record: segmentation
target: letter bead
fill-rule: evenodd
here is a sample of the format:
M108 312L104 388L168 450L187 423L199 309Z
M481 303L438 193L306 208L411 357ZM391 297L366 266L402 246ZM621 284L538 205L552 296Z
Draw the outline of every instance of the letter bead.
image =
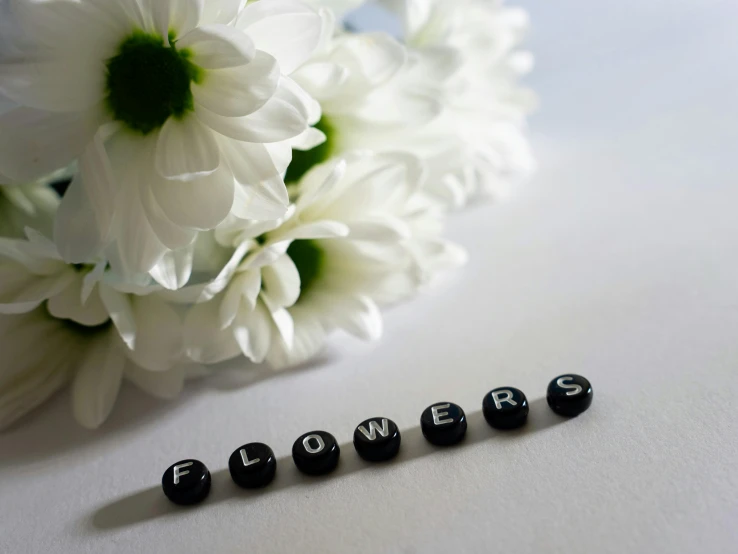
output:
M193 459L189 459L175 463L164 472L162 479L162 487L165 494L172 502L181 505L189 505L199 503L208 496L211 485L211 476L207 467L200 461Z
M570 417L576 416L588 409L592 403L593 395L593 391L590 382L583 376L572 374L566 374L557 377L550 382L547 393L547 401L551 409L559 415Z
M430 406L424 410L421 416L421 429L424 436L428 441L435 445L444 446L456 444L464 438L467 428L467 422L465 414L462 408L454 403L446 402L440 402Z
M294 462L298 469L304 473L311 475L321 475L329 473L335 469L339 461L340 453L340 448L335 438L330 433L323 431L313 431L300 436L295 442L292 449L292 455Z
M527 399L524 393L519 389L512 387L502 387L491 390L484 398L482 406L483 410L483 414L490 426L499 429L512 429L520 427L526 422L529 411L529 407Z
M228 463L231 476L234 482L241 487L249 489L265 487L274 479L277 465L276 459L271 448L265 444L256 442L243 445L232 453Z
M391 420L387 418L377 417L366 420L357 426L354 433L353 442L356 450L360 457L368 461L376 462L388 460L396 456L399 450L401 442L401 436L397 425Z

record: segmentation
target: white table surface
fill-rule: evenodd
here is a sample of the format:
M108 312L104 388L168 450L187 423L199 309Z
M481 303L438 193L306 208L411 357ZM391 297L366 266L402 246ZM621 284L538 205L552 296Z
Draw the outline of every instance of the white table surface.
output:
M530 82L541 95L542 108L532 121L532 137L540 164L539 174L505 203L474 208L453 218L449 231L472 255L470 264L433 291L387 314L385 340L371 347L339 336L319 363L297 371L278 374L238 368L190 387L180 401L161 404L127 387L108 425L94 433L74 426L65 393L11 432L0 436L0 553L209 552L360 552L733 553L738 551L738 61L737 4L731 1L685 0L598 2L579 0L527 2L536 28L530 42L539 64ZM237 446L256 439L271 444L279 459L278 479L260 494L236 491L227 473L227 458ZM160 476L168 465L187 456L203 460L213 472L213 489L206 503L191 509L171 508L160 490ZM288 455L295 437L313 428L331 431L342 445L342 462L335 474L318 479L299 476ZM400 457L384 466L359 462L350 441L355 424L380 413L395 420L403 431ZM460 403L469 414L469 435L463 445L443 450L426 445L417 426L423 408L441 399ZM496 385L517 385L532 399L529 426L505 435L490 429L480 415L482 395ZM594 385L593 408L574 420L563 420L550 413L543 399L548 380L564 371L584 374Z

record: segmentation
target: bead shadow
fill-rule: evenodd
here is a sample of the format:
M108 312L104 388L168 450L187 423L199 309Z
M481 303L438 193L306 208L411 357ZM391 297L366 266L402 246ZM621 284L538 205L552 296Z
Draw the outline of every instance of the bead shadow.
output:
M430 444L423 436L420 426L401 431L402 443L399 454L392 460L375 463L362 460L354 449L353 443L349 441L340 445L341 458L336 471L321 477L304 475L295 466L290 455L278 459L276 476L273 482L263 489L247 490L239 488L232 480L227 467L213 471L211 492L201 505L189 507L175 506L165 497L160 484L117 500L96 510L88 523L94 532L123 528L161 517L175 516L185 511L205 509L209 504L226 501L259 497L288 488L312 486L327 480L340 478L358 471L392 471L393 466L430 455L444 453L452 455L455 450L485 441L522 439L527 435L541 431L569 420L552 412L548 406L545 397L530 401L530 413L527 423L518 429L503 431L492 429L485 420L481 410L467 414L468 430L465 438L458 444L446 447L440 447Z

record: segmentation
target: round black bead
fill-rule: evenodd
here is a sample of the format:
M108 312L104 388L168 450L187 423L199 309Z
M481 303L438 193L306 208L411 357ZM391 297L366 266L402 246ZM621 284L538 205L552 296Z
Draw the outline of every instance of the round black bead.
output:
M492 390L484 397L482 405L484 417L491 426L498 429L513 429L522 426L526 422L529 411L529 407L527 399L524 393L519 389L512 387L501 387Z
M231 476L234 482L241 487L250 489L263 487L269 484L275 477L277 462L272 449L264 443L247 443L232 453L228 463Z
M398 427L391 419L378 417L368 419L362 422L354 431L353 442L356 450L360 457L368 461L376 462L388 460L396 456L399 450L401 442L401 436Z
M175 463L164 472L162 479L162 487L165 494L172 502L182 505L189 505L199 503L208 496L211 485L211 476L207 467L200 461L193 459L189 459Z
M557 377L550 382L547 392L547 401L552 410L560 415L570 417L576 416L588 409L592 402L593 396L593 391L590 382L583 376L572 374L566 374Z
M340 455L340 448L335 438L330 433L323 431L313 431L300 436L293 445L292 456L294 461L299 470L307 474L314 475L321 475L329 473L335 469L338 463Z
M467 428L467 422L465 414L462 408L454 403L446 402L439 402L430 406L424 410L421 416L421 430L426 439L433 444L443 446L456 444L464 438Z

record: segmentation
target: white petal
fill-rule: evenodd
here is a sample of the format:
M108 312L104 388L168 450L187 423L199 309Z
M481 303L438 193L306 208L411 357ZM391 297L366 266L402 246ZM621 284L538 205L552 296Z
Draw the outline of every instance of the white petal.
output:
M196 103L203 106L213 113L227 117L237 117L249 115L263 106L275 92L279 81L279 69L275 59L266 53L259 52L254 60L248 64L237 67L209 71L206 80L201 84L192 84L192 91Z
M341 41L340 46L332 57L331 61L349 69L354 78L359 77L366 82L367 86L380 84L386 82L393 76L407 63L407 49L390 35L380 32L367 33L348 34Z
M210 70L240 66L247 64L254 59L256 52L253 42L246 34L232 27L224 25L204 25L194 29L176 41L179 49L187 48L193 51L193 63L202 68ZM211 79L212 73L208 70L207 81Z
M99 286L99 291L100 297L116 328L122 340L129 349L135 348L137 330L137 326L131 302L128 296L117 291L108 286Z
M327 314L327 320L333 326L344 330L363 340L376 340L381 337L383 325L381 314L378 307L371 299L361 296L342 296L334 299L330 314Z
M177 291L171 292L163 292L162 295L172 302L184 304L208 302L225 289L229 284L239 265L251 246L248 242L242 242L236 249L229 260L223 267L218 275L207 283L198 285L192 285L186 286Z
M9 314L27 313L39 306L42 302L60 293L72 284L75 278L74 271L70 269L60 274L46 277L33 275L23 268L15 264L2 264L0 268L0 313Z
M166 216L156 200L152 187L148 186L141 191L142 196L141 200L149 223L153 231L161 243L169 249L176 250L189 246L194 242L197 236L197 231L193 229L187 228L174 223ZM158 177L152 180L158 183Z
M263 268L261 273L263 282L262 287L263 291L268 295L273 304L277 308L292 306L298 299L300 292L300 277L297 269L294 263L290 257L285 255L277 260L272 264Z
M236 217L247 220L257 220L261 221L277 219L285 215L287 207L282 200L275 199L273 195L266 193L263 187L255 187L242 185L238 183L235 188L235 196L232 210L232 214Z
M109 160L101 139L98 135L88 146L79 161L79 170L63 199L56 217L54 232L59 251L63 258L69 263L85 263L109 243L118 187L115 181Z
M41 45L59 52L71 53L76 56L96 57L101 61L113 55L113 50L130 29L132 24L143 25L140 8L134 0L121 0L114 2L107 0L88 0L84 2L13 2L13 12L23 33ZM87 63L79 63L79 65L89 70Z
M265 145L253 143L223 140L221 143L225 159L235 178L240 184L259 189L258 194L269 198L286 208L289 202L289 197L279 167L275 162L270 151Z
M290 144L294 149L301 150L309 150L325 142L327 138L323 132L316 128L310 127L301 134L291 140Z
M0 94L23 106L54 112L80 112L91 108L103 100L104 90L105 67L102 60L84 60L59 58L61 59L8 63L3 63L0 73Z
M122 188L118 196L119 203L117 207L118 213L116 217L116 238L114 243L106 250L106 254L114 271L121 273L129 279L138 273L147 273L169 249L160 241L148 218L140 197L138 187Z
M99 427L107 418L112 410L119 391L126 359L115 341L107 334L91 338L72 385L72 402L74 415L78 422L85 427L93 429Z
M278 60L283 74L289 75L309 58L320 42L322 29L322 20L316 12L301 2L293 0L271 0L267 2L251 2L240 14L236 25L250 36L258 49L268 52Z
M148 0L149 5L149 9L152 15L153 22L160 35L167 40L170 31L173 31L177 37L181 37L196 27L199 22L203 12L203 8L204 0Z
M340 222L323 220L307 223L296 227L283 233L279 234L278 240L316 239L321 238L337 238L349 236L350 230L346 224Z
M126 378L140 389L158 398L165 399L172 399L178 397L183 388L185 373L182 367L178 367L165 371L150 371L142 368L131 362L127 362L124 373Z
M40 310L24 315L0 316L0 340L4 358L3 369L0 373L0 431L4 429L42 403L66 383L73 368L72 357L59 354L73 349L77 345L70 344L72 337L60 323L50 318ZM45 348L38 348L43 343Z
M68 319L85 326L95 327L104 323L110 319L107 311L98 294L92 294L83 304L82 297L82 291L83 279L78 276L69 287L49 299L47 306L50 314L59 319Z
M157 202L165 215L171 222L177 225L199 229L212 229L224 220L233 206L235 184L231 173L226 169L222 168L214 173L191 181L183 181L160 179L152 184L152 189Z
M16 108L0 115L0 167L5 176L17 182L29 182L67 165L84 151L96 132L99 122L97 110L59 114L26 108Z
M137 330L135 346L127 352L128 357L141 367L153 371L164 371L170 369L176 361L180 359L183 353L182 334L182 323L174 309L156 295L151 295L134 297L132 304Z
M258 272L247 272L236 276L224 293L220 302L219 311L219 315L220 329L225 329L232 324L240 308L242 292L242 283L244 279L248 279L250 275L256 274L258 277Z
M83 283L81 291L81 299L83 303L86 303L95 287L102 279L107 266L107 262L103 260L103 261L97 263L91 272L87 273L83 279Z
M217 144L211 131L194 117L188 116L181 120L170 117L160 131L156 147L156 154L155 163L157 172L164 178L179 180L188 180L210 174L216 171L220 164L220 156Z
M244 117L227 117L221 116L201 106L196 111L197 118L210 128L223 135L242 141L257 143L270 143L289 139L298 135L308 128L308 123L311 114L309 108L304 103L304 98L297 94L294 83L283 77L280 81L277 89L268 101L258 110Z
M203 23L214 23L227 24L232 22L236 17L247 0L221 0L217 2L212 1L204 3L204 9L201 21Z
M398 218L388 216L380 218L374 218L368 217L356 222L349 222L350 233L349 236L352 240L366 240L380 242L397 242L411 237L412 233L410 228L405 222Z
M171 290L176 290L184 286L188 281L192 271L192 267L194 250L191 246L179 250L167 252L150 271L150 275L154 278L154 280L165 288Z
M318 318L299 307L295 307L290 311L294 322L294 332L293 344L289 347L281 340L273 341L267 359L270 365L276 369L292 366L303 362L314 356L323 346L326 336L326 332Z
M256 363L263 362L268 352L272 339L271 316L269 312L263 303L258 302L253 311L247 311L243 310L239 312L233 326L234 335L239 344L243 354Z
M187 355L193 360L201 363L210 364L221 362L238 356L241 351L230 329L222 330L219 324L219 311L218 302L212 301L193 305L187 313L184 323L184 338Z

